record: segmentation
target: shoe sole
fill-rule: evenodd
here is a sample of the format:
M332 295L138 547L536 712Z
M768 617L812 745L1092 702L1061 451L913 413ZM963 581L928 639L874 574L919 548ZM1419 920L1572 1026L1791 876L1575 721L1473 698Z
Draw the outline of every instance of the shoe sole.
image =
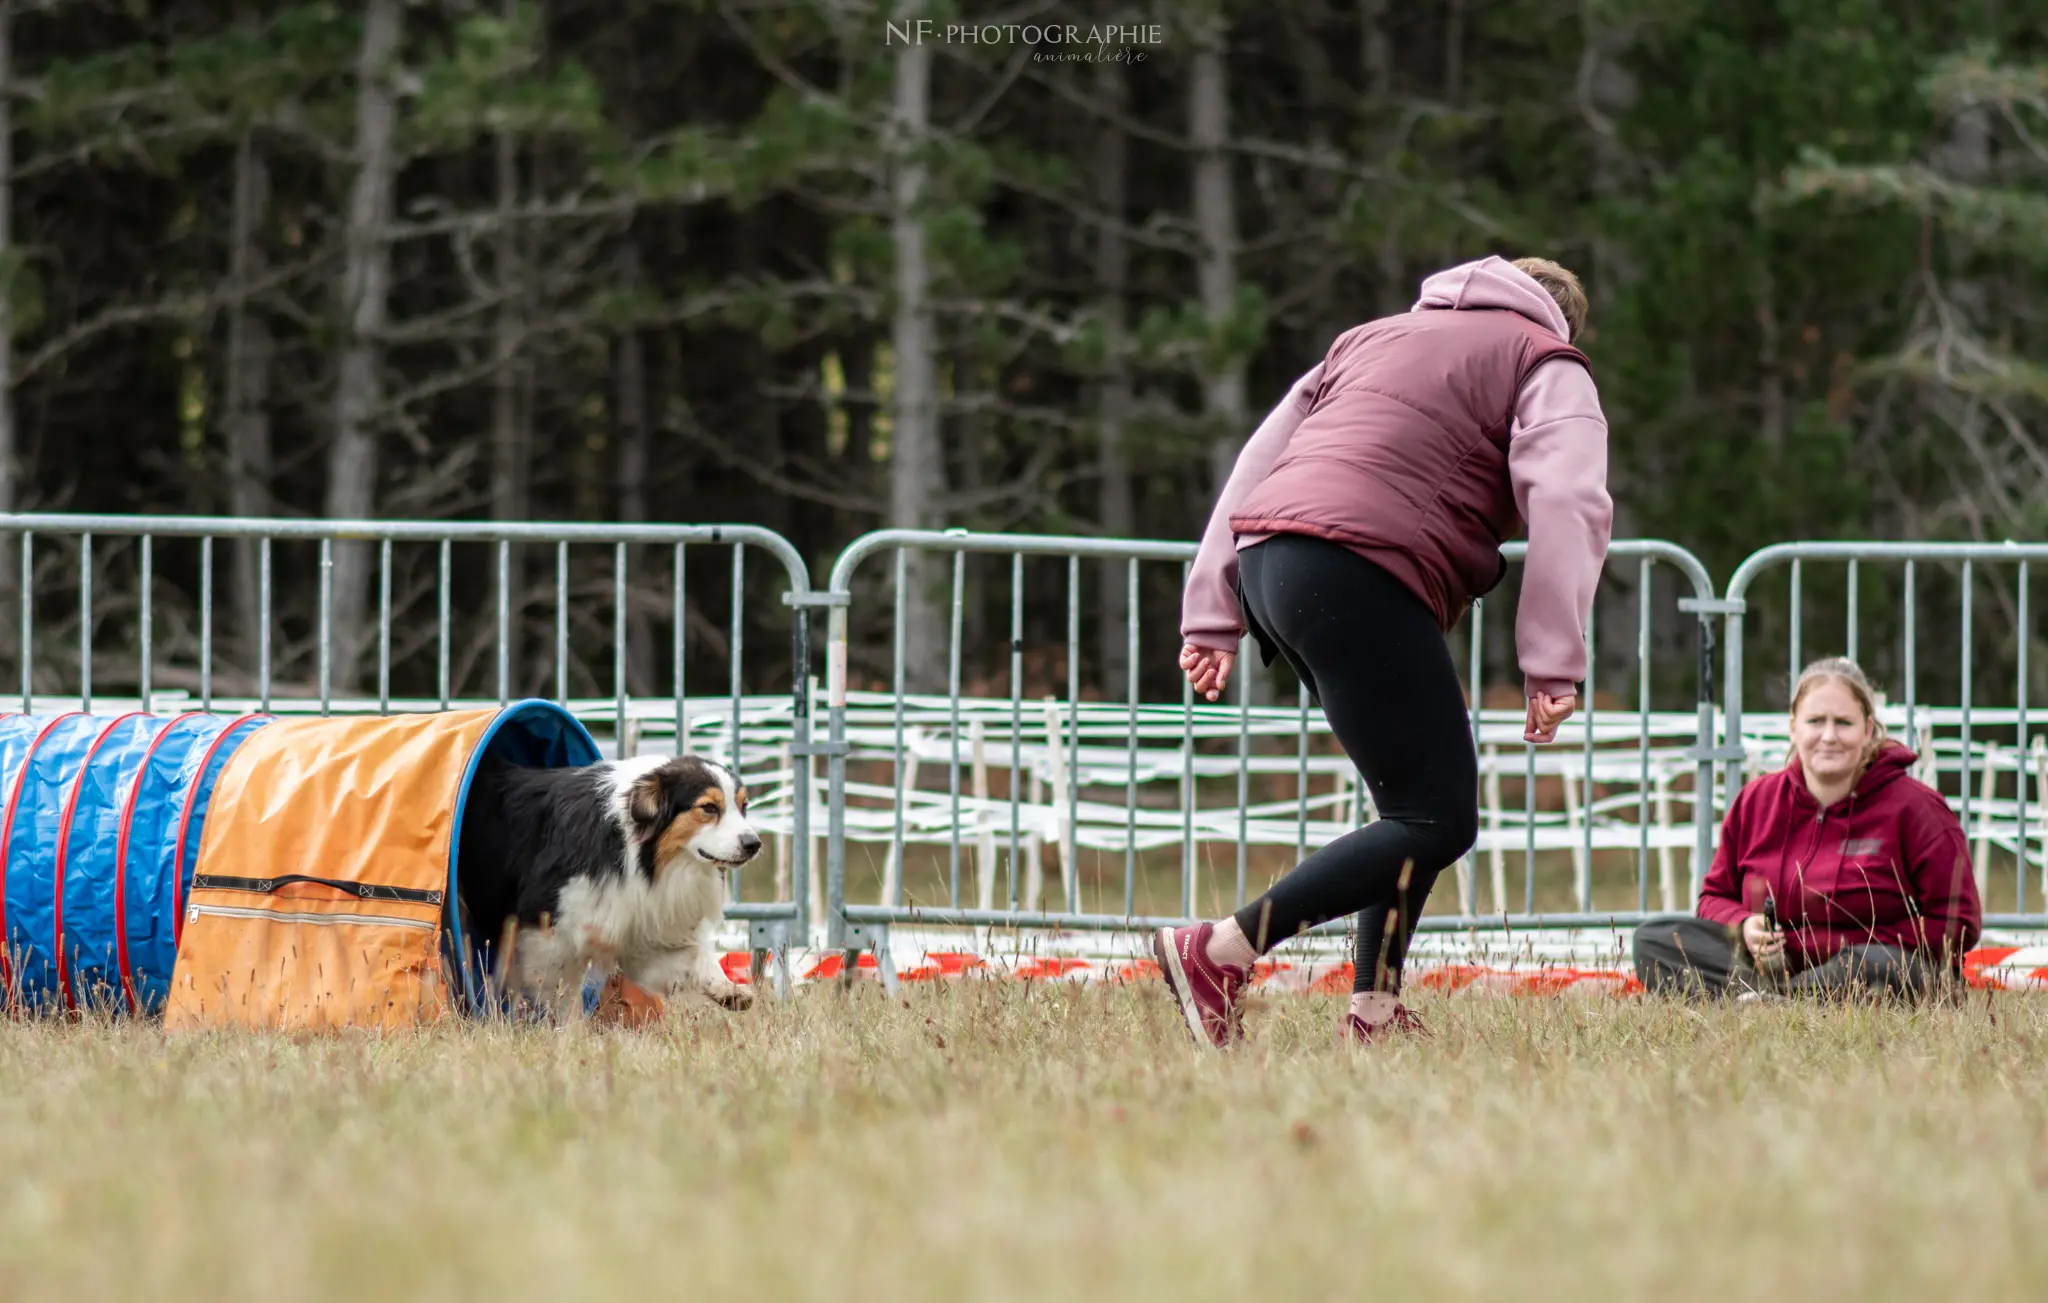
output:
M1181 1011L1186 1025L1198 1046L1221 1050L1210 1037L1203 1025L1201 1011L1188 994L1190 987L1173 942L1174 928L1161 928L1155 931L1152 942L1154 952L1170 992Z

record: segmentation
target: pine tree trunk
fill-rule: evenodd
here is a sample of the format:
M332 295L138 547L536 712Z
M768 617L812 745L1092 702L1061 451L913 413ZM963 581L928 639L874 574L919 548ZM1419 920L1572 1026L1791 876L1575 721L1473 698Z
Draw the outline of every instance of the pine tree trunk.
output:
M1361 67L1366 85L1365 107L1370 118L1387 114L1392 91L1392 52L1385 25L1387 0L1362 0L1361 35ZM1404 310L1412 302L1401 241L1401 225L1397 217L1388 217L1376 253L1376 316L1389 316ZM1375 154L1383 159L1392 147L1390 133L1383 128L1376 133L1380 142ZM1391 202L1384 207L1389 214L1396 212Z
M1936 165L1944 175L1970 189L1982 188L1992 177L1993 139L1992 110L1986 105L1974 104L1959 109L1953 114L1946 137L1934 148ZM1951 303L1959 312L1964 330L1974 334L1987 332L1990 298L1986 281L1972 277L1947 281L1944 286ZM1962 419L1962 409L1975 405L1978 399L1968 394L1950 395L1944 414L1951 422ZM1976 252L1966 238L1965 249Z
M942 410L950 405L950 413L943 415L939 425L954 469L949 481L971 498L987 486L986 450L983 445L983 414L975 407L981 392L981 360L969 329L961 325L947 332L950 341L945 350L949 384L947 393L941 399ZM1001 373L998 367L995 381L1000 385Z
M1622 59L1633 39L1633 28L1599 22L1589 10L1578 85L1592 156L1592 187L1596 195L1613 196L1623 188L1626 158L1614 121L1635 106L1639 86ZM1597 691L1632 694L1636 691L1641 631L1640 564L1621 560L1607 566L1610 579L1597 589L1593 664ZM1639 276L1620 243L1595 228L1587 279L1594 318ZM1632 473L1640 472L1643 448L1609 442L1609 490L1614 503L1613 537L1627 538L1639 535L1634 495L1629 489ZM1670 602L1657 602L1652 609L1652 637L1659 619L1685 619Z
M531 458L530 412L523 401L521 345L526 323L522 319L529 270L520 252L520 232L515 215L519 201L518 142L509 132L495 137L495 178L498 225L495 237L497 289L502 298L494 318L490 500L493 520L524 521L531 515L528 490L528 469ZM514 544L507 551L510 644L505 651L510 694L518 697L522 671L526 559L524 547ZM513 0L506 0L507 21L516 16Z
M1229 130L1228 82L1224 59L1225 32L1219 18L1202 31L1191 65L1188 106L1194 161L1193 207L1198 246L1198 282L1204 319L1215 325L1230 317L1238 290L1236 219L1230 161L1225 149ZM1202 378L1205 414L1212 431L1211 456L1212 494L1220 491L1248 431L1244 430L1245 386L1243 363L1234 360L1208 369Z
M856 325L846 334L839 347L845 390L843 405L847 439L839 461L847 488L858 495L874 492L874 438L877 410L875 386L877 337L863 325ZM856 512L837 511L837 537L851 537L869 527L871 523Z
M1383 22L1388 0L1361 0L1361 25L1360 66L1365 79L1367 95L1376 100L1385 100L1390 86L1391 66L1390 49Z
M1465 0L1445 0L1446 15L1443 77L1445 102L1454 105L1460 101L1462 92L1465 37Z
M238 296L229 312L226 393L230 513L241 520L274 515L271 497L273 466L269 401L272 342L268 323L257 304ZM269 179L264 155L252 131L244 131L236 149L229 277L242 292L260 276L262 264L259 236L267 206ZM244 538L234 545L234 594L236 625L245 664L255 665L264 616L257 544Z
M639 330L628 327L614 344L614 403L618 449L618 495L620 520L631 525L648 521L646 486L649 464L649 429L644 339ZM637 696L653 693L653 631L645 607L636 603L630 609L628 623L628 690ZM621 262L620 289L630 295L640 279L638 251L629 230ZM644 548L628 547L629 574L644 584L648 577L643 571Z
M1764 249L1756 249L1752 255L1755 260L1752 278L1758 373L1758 423L1764 446L1775 454L1783 454L1788 422L1788 410L1780 320L1775 283Z
M870 330L856 326L840 341L839 350L845 393L843 404L846 423L846 442L839 461L848 474L863 477L855 482L861 487L867 487L866 477L874 457L873 439L876 409L874 388L876 339Z
M892 328L893 385L889 524L896 528L932 528L944 480L936 421L936 354L925 227L920 209L927 171L920 155L928 123L931 58L928 46L914 42L896 46L890 144L891 164L890 221L894 256L895 307ZM940 591L942 569L929 564L925 553L911 552L907 559L906 677L910 691L942 691L946 681L946 599ZM914 0L903 9L913 20L922 6Z
M20 499L16 417L13 368L13 275L0 276L0 515L18 510ZM12 7L0 4L0 266L12 267L16 257L11 237L13 153L12 146L12 107L14 88L11 46ZM0 536L0 598L14 592L17 584L17 556L13 537ZM21 601L29 601L31 594L21 594Z
M1312 0L1290 26L1289 35L1299 62L1303 102L1308 117L1307 138L1311 152L1319 156L1335 154L1330 128L1339 118L1340 99L1356 94L1347 89L1343 96L1333 92L1333 77L1329 51L1322 35L1332 21L1326 0ZM1308 248L1309 274L1316 276L1311 302L1310 319L1315 325L1315 335L1309 342L1311 356L1319 358L1340 333L1358 321L1355 304L1339 294L1340 282L1320 264L1329 256L1326 242ZM1320 214L1340 212L1342 201L1338 174L1328 169L1316 169L1305 180L1306 198Z
M1095 187L1108 221L1098 228L1095 252L1095 280L1101 291L1105 360L1098 396L1099 524L1104 538L1134 538L1136 530L1131 468L1125 445L1125 430L1133 400L1125 337L1129 255L1122 227L1128 200L1128 140L1118 121L1101 123L1095 156ZM1105 691L1113 695L1128 676L1128 574L1125 562L1105 561L1101 567L1098 611L1101 672ZM1095 95L1120 116L1126 99L1126 71L1116 64L1095 64ZM1200 521L1189 521L1187 533L1199 532Z
M1227 33L1223 18L1213 19L1202 32L1192 61L1188 104L1191 142L1194 150L1194 216L1199 252L1198 279L1203 315L1216 328L1231 317L1238 293L1237 236L1231 163L1225 150L1229 129L1229 91L1224 56ZM1211 503L1218 498L1249 432L1246 426L1245 363L1236 357L1207 366L1203 379L1205 415L1210 432ZM1262 704L1270 689L1265 677L1248 664L1239 668L1254 704Z
M357 93L353 172L346 213L345 258L341 290L344 331L338 366L333 440L328 459L324 514L334 519L363 519L373 511L378 467L374 425L384 398L380 339L387 322L390 263L388 235L397 162L397 104L392 75L401 37L402 0L367 0L357 64ZM333 677L337 690L353 689L359 657L367 642L365 623L371 553L365 544L335 544L332 599Z
M981 383L981 362L967 327L957 326L949 332L949 345L945 349L949 382L947 394L941 399L942 411L950 399L951 416L940 420L943 450L950 452L954 470L948 481L971 500L987 485L983 416L975 407ZM993 610L1004 610L1002 627L1007 630L1007 604L999 600L975 600L970 596L962 610L963 674L971 674L983 668L964 652L985 646ZM1003 372L998 365L994 370L994 384L1000 389ZM948 586L947 637L951 636L950 590ZM977 574L970 561L969 576ZM971 528L969 520L955 522Z

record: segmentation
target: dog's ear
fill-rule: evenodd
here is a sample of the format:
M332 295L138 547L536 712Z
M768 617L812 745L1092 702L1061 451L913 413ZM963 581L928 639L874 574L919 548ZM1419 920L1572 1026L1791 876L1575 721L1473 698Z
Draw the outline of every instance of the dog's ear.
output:
M667 801L667 792L661 775L657 772L645 775L634 782L629 793L628 810L636 840L644 840L653 836L660 830Z

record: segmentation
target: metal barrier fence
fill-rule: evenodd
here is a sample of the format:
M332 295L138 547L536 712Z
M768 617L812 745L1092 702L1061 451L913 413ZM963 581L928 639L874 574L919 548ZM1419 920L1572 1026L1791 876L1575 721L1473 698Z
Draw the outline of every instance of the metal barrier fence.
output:
M812 785L798 778L811 761L810 586L803 558L784 537L761 527L307 520L0 514L0 540L18 563L15 593L20 710L91 710L95 703L95 668L122 642L132 696L98 699L103 707L270 713L382 713L505 705L517 692L512 663L535 610L545 610L546 593L528 591L529 549L553 549L552 658L554 697L578 715L611 754L635 754L644 738L670 733L678 746L721 757L742 773L759 811L786 830L771 855L775 886L766 899L745 899L754 870L734 873L729 917L746 921L753 950L782 958L809 929ZM691 548L730 551L729 691L721 697L688 697L685 673ZM787 696L766 700L744 694L747 550L763 552L785 573L791 622ZM647 642L668 626L671 694L629 694L629 645L636 622ZM280 552L317 567L317 599L311 612L281 610L275 576ZM256 627L235 630L244 666L223 674L219 610L225 604ZM426 645L397 645L398 614L425 605L433 614ZM492 697L463 694L483 653L493 661ZM281 682L280 659L312 663L312 681ZM217 578L221 550L231 551L232 592L224 604ZM603 660L576 656L594 644L610 654L610 693L602 695ZM374 662L374 694L356 688L356 661ZM479 631L463 605L484 607L493 626ZM183 687L165 684L172 660L184 662ZM413 693L394 693L395 674L414 679ZM610 567L588 563L593 549L609 550ZM281 657L288 631L300 646ZM360 617L337 621L337 606ZM57 640L46 626L62 619Z
M1886 725L1922 756L1917 776L1942 791L1964 826L1988 926L2034 927L2048 920L2048 739L2033 731L2028 698L2031 563L2048 561L2048 544L1997 543L1787 542L1764 547L1741 562L1727 585L1725 729L1731 758L1724 781L1730 793L1765 764L1775 764L1787 743L1788 721L1779 713L1756 717L1745 709L1746 622L1758 584L1782 569L1788 582L1787 689L1806 659L1807 562L1845 562L1842 638L1814 650L1864 660L1882 655L1894 661L1903 702L1886 700L1879 711ZM2014 570L2009 618L2017 632L2013 707L1976 705L1979 630L1975 618L1983 566ZM1896 601L1879 603L1897 618L1883 622L1899 635L1895 646L1871 639L1865 608L1865 563L1898 568ZM1956 705L1934 705L1922 697L1923 654L1928 641L1945 641L1952 633L1956 644ZM1926 580L1924 566L1957 580L1952 620L1923 617L1921 606ZM1994 872L1993 855L2010 860L2010 875ZM2028 800L2028 778L2034 782L2034 800Z
M829 806L826 859L826 946L836 950L885 949L890 924L1121 931L1181 922L1246 900L1254 847L1287 848L1286 864L1371 817L1362 783L1334 745L1322 718L1300 690L1293 708L1248 708L1249 673L1236 674L1237 706L1198 704L1186 683L1175 706L1141 701L1140 658L1171 656L1180 640L1143 644L1140 566L1176 564L1183 579L1196 548L1182 543L886 530L856 539L835 561L827 588ZM1482 650L1489 599L1466 619L1471 715L1489 814L1476 853L1458 866L1459 913L1423 919L1425 929L1605 925L1635 920L1650 908L1650 852L1658 852L1661 906L1681 909L1670 860L1678 847L1690 851L1693 891L1710 855L1714 825L1713 764L1713 617L1720 611L1707 570L1688 551L1658 540L1620 540L1610 548L1610 580L1634 561L1637 600L1636 711L1602 709L1597 681L1587 683L1589 707L1566 727L1579 732L1575 748L1525 744L1518 674L1512 709L1483 706ZM1009 607L1007 699L963 697L963 622L969 556L1006 559ZM1121 702L1083 702L1079 676L1083 561L1123 570L1127 693ZM951 556L951 619L944 695L906 693L908 560L914 552ZM1688 710L1654 711L1650 637L1655 570L1661 564L1679 575L1678 609L1694 614L1701 642ZM882 552L896 552L889 688L860 694L849 688L850 624L863 564ZM1025 702L1027 562L1055 562L1051 591L1064 587L1066 695ZM847 850L858 842L886 846L872 904L854 901ZM1572 878L1564 909L1538 910L1538 858L1546 853L1569 857ZM1203 845L1231 844L1231 897L1202 896ZM1078 864L1083 848L1122 857L1121 883L1100 884L1093 909ZM1595 854L1634 850L1634 874L1595 893ZM917 847L945 853L922 874L932 899L906 898ZM1043 850L1054 850L1062 909L1043 908ZM1293 777L1292 798L1255 800L1253 781ZM1504 860L1519 849L1523 868L1520 906L1510 898ZM945 765L944 792L926 791L918 777L925 761ZM1492 913L1480 912L1480 855L1489 859ZM1561 788L1563 809L1538 809L1537 792L1546 783ZM1499 796L1506 781L1519 780L1524 804L1518 816ZM889 770L888 783L860 780L852 766ZM1163 868L1149 852L1179 846L1178 864ZM1084 800L1083 791L1120 789L1122 800ZM963 898L963 868L973 858L973 902ZM1260 741L1293 742L1292 755L1257 747ZM1007 770L1004 794L993 792L995 770ZM1682 821L1669 817L1674 803L1693 806ZM1200 797L1220 787L1222 799L1211 809ZM1626 901L1595 900L1626 887Z
M758 956L821 940L829 950L881 949L892 925L1117 932L1217 915L1314 848L1373 818L1369 794L1301 689L1291 703L1253 704L1248 644L1228 702L1144 701L1143 668L1172 664L1180 587L1196 551L1192 543L885 530L848 545L818 592L794 545L753 526L646 526L0 515L10 574L20 708L369 713L503 704L540 677L615 755L663 742L733 761L754 791L756 819L771 838L772 890L748 890L764 873L739 874L733 908ZM1798 670L1820 591L1811 562L1846 562L1843 638L1815 650L1893 659L1903 698L1882 708L1963 819L1993 926L2048 925L2048 731L2031 728L2026 637L2019 638L2015 705L1977 702L1978 594L1987 568L2017 568L2017 590L2000 592L2007 622L2028 630L2030 564L2048 559L2048 545L1784 543L1758 550L1732 576L1723 600L1693 554L1659 540L1617 540L1609 551L1603 619L1632 614L1634 646L1618 683L1596 619L1586 705L1551 747L1527 746L1510 639L1499 705L1487 701L1487 654L1511 623L1513 584L1471 608L1461 632L1482 789L1479 844L1455 869L1456 905L1422 919L1424 930L1610 928L1659 910L1690 910L1713 850L1723 798L1784 755L1786 719L1744 709L1757 648L1782 633L1788 671ZM907 583L915 556L951 565L941 687L914 692ZM1116 641L1123 690L1101 700L1081 691L1086 577L1115 586L1121 628L1092 630ZM790 655L748 660L746 630L772 604L748 599L749 553L786 578ZM814 741L809 612L829 608L825 741ZM893 631L862 687L856 630L884 593L894 601ZM1922 660L1953 640L1959 674L1954 706L1923 698ZM1697 633L1697 661L1660 664L1652 635L1677 611ZM726 661L722 694L689 696L685 645ZM968 592L1007 597L1010 624L969 639ZM1865 618L1871 562L1903 567L1903 584L1875 622ZM1930 572L1960 581L1954 620L1923 618L1920 603ZM281 602L275 575L313 568L312 597ZM692 614L686 596L708 590L731 599L726 621ZM1789 616L1757 600L1759 584L1789 578ZM667 638L669 675L640 664ZM352 626L340 589L356 591Z

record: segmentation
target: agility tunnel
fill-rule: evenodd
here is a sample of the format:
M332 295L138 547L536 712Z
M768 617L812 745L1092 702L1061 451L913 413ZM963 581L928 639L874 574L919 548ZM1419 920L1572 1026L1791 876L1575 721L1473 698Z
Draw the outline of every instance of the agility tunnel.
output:
M554 703L529 699L497 710L320 719L131 714L109 717L78 714L0 716L0 967L11 1007L45 1013L92 1009L160 1016L171 1029L232 1025L296 1029L404 1026L480 1006L487 939L465 935L456 872L463 808L479 764L488 754L521 766L583 766L601 758L593 739L576 719Z

